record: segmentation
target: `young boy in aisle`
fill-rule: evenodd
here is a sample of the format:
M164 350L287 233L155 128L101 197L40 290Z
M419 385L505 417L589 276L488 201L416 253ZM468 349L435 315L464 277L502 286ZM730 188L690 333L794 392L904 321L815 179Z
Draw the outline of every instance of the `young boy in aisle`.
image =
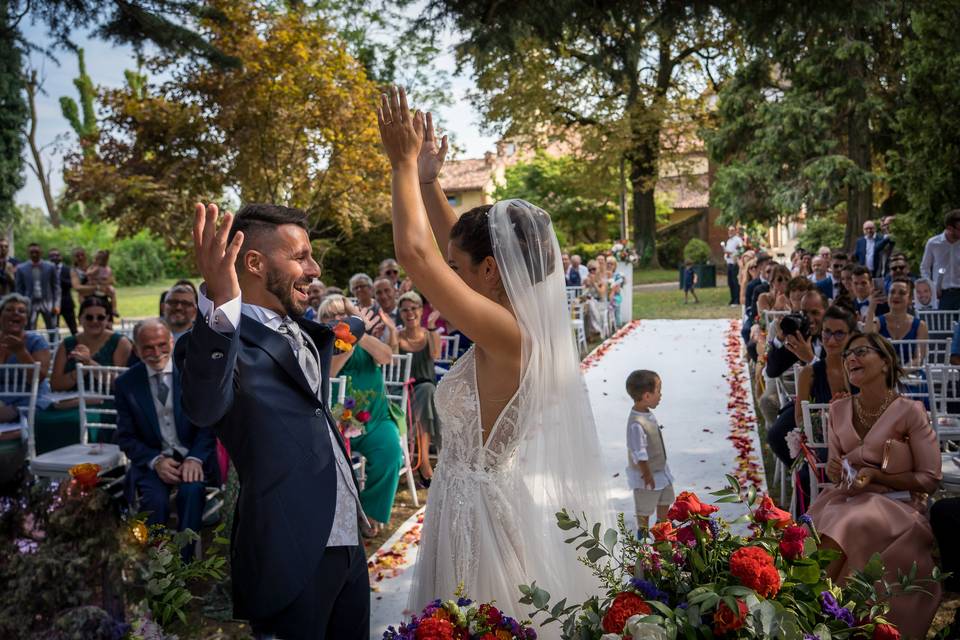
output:
M629 375L626 382L626 391L634 402L628 419L627 432L628 465L627 474L629 487L633 490L638 534L641 539L645 538L649 527L649 516L656 511L657 520L665 520L670 506L674 500L673 478L667 463L667 457L660 427L652 410L657 407L661 399L661 379L655 372L647 370L636 370Z

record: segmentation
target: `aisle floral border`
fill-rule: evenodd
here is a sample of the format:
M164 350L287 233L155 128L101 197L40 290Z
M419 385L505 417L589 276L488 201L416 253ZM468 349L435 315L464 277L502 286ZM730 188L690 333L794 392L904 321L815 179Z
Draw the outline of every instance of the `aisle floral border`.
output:
M757 489L763 489L764 476L758 452L754 449L754 441L757 431L757 423L752 411L749 379L746 373L741 353L740 320L731 320L725 336L725 356L728 372L724 375L729 387L729 397L727 406L730 420L730 434L728 438L733 444L736 454L736 468L734 474L743 487L751 486Z
M621 341L628 335L640 326L641 320L633 320L622 327L609 338L602 343L582 360L580 366L582 372L591 368L597 364L605 355L610 349Z

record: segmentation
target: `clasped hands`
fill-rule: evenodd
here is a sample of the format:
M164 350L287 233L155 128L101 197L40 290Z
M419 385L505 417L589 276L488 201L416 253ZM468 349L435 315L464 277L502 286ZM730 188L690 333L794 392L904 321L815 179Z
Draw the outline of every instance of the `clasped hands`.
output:
M154 468L161 480L167 484L174 485L189 482L199 482L203 481L204 477L202 466L198 461L191 459L186 459L181 463L171 457L163 456L156 463Z
M847 470L853 471L848 462L844 465L845 459L835 458L831 458L827 464L827 475L834 483L839 488L846 489L849 493L856 494L862 492L870 485L874 483L878 475L878 470L867 466L861 467L851 479Z

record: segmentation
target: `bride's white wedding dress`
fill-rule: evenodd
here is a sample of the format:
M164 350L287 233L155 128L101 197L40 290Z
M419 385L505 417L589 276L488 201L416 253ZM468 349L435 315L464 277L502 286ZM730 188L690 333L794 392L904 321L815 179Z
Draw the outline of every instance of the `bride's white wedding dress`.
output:
M610 522L608 483L604 475L596 429L571 332L558 244L548 214L528 203L516 200L497 203L488 214L494 253L506 291L522 331L520 386L493 423L487 442L483 442L474 348L465 353L442 379L435 396L444 440L430 490L408 608L416 614L434 598L451 599L461 584L467 597L482 602L494 600L507 614L523 620L532 608L520 605L519 585L535 582L556 597L578 597L596 588L591 575L578 561L576 549L562 541L571 534L558 529L554 513L565 507L573 516L587 510L589 520Z

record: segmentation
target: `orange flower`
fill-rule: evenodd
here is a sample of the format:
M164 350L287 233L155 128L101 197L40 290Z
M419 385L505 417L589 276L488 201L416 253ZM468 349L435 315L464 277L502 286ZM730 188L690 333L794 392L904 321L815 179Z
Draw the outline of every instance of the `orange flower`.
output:
M70 468L69 473L77 485L83 490L94 488L97 484L99 480L99 474L101 467L94 463L81 463Z
M684 491L676 498L674 503L670 508L668 512L668 517L672 520L681 522L690 518L695 515L708 516L712 513L716 512L718 508L701 502L695 493Z
M341 417L342 420L347 421L351 420L353 416L352 412L348 409L345 409L342 414Z
M650 530L651 533L656 541L677 541L677 533L670 521L661 521L654 525Z
M335 348L341 351L348 352L352 350L352 345L358 340L352 333L349 325L344 322L340 322L332 329L336 339L334 344Z
M783 529L791 525L793 521L791 515L787 512L775 506L770 496L766 495L762 499L760 504L754 514L755 522L764 523L770 522L774 524L777 529Z
M627 619L636 614L650 614L652 610L642 597L631 592L622 592L616 596L614 600L602 621L602 628L606 633L619 634L623 633L624 628Z

